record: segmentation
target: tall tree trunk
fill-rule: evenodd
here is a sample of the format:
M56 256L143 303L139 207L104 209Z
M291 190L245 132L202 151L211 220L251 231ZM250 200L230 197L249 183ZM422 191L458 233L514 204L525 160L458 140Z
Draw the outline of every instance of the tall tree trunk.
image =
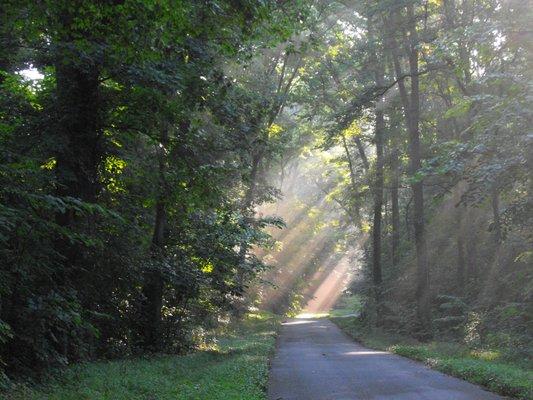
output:
M467 263L467 268L468 280L476 282L478 273L477 268L477 242L474 236L471 231L469 239L466 243L466 249L467 257L466 255Z
M152 351L156 351L160 350L161 338L161 321L162 317L161 312L163 303L164 281L163 277L159 268L160 263L165 255L163 252L165 241L165 231L167 223L166 200L168 190L166 181L167 163L167 147L169 143L169 125L164 123L161 131L160 144L157 149L159 184L159 192L155 207L155 215L154 226L150 251L153 261L153 266L146 271L144 276L142 317L143 317L142 345L145 350Z
M357 182L357 178L355 169L351 153L348 144L344 135L341 136L341 137L350 172L350 182L354 196L357 196L358 191ZM347 212L352 220L356 225L358 227L360 227L361 221L359 206L358 204L354 202L355 203L353 207L349 207L349 211L348 209ZM364 149L363 152L364 155Z
M154 260L154 266L149 270L145 272L144 280L144 284L142 292L144 297L143 312L143 341L142 345L145 350L154 351L160 350L161 336L161 313L163 302L163 295L164 283L163 278L158 266L162 256L161 251L164 244L165 235L166 215L165 204L161 198L156 202L154 228L151 247L152 257Z
M527 204L529 211L533 210L533 151L533 133L529 133L526 138L526 165L529 171L528 178Z
M400 219L399 196L400 180L401 173L400 168L400 137L402 132L400 127L396 125L398 123L391 120L391 128L394 124L395 128L393 132L391 132L389 143L391 149L389 161L390 173L390 190L391 202L392 224L392 266L395 267L399 264L400 258L400 230L401 228ZM390 71L394 71L395 69L392 63L387 63ZM385 41L386 43L391 41Z
M241 211L246 224L253 222L254 212L252 208L254 199L256 193L257 182L259 175L259 170L262 158L263 158L263 151L261 149L253 155L252 160L250 174L248 180L250 181L241 206ZM249 248L248 243L242 243L239 252L239 262L240 264L244 263L247 252ZM244 285L245 278L244 274L240 273L238 275L238 282L242 289Z
M408 94L403 80L400 62L394 37L391 37L394 66L399 88L409 135L409 173L413 178L421 167L421 151L419 125L420 112L419 73L418 59L419 55L417 50L418 38L414 8L412 4L407 4L407 17L405 21L409 35L404 44L408 54L408 59L410 82L410 94ZM416 291L417 305L417 317L421 334L429 337L431 328L430 317L429 270L427 249L425 233L423 179L413 179L411 186L413 194L413 220L416 252L417 272L417 287ZM399 31L398 19L399 15L395 15L395 26Z
M56 73L56 112L57 118L56 127L57 139L55 175L57 184L56 191L58 196L75 198L87 203L95 203L100 190L98 171L104 155L102 142L100 85L99 80L100 73L98 65L78 66L68 49L69 38L65 38L65 43L58 43L55 65ZM85 249L80 243L73 243L62 236L55 239L55 248L64 258L62 272L56 276L56 284L60 285L77 280L80 285L80 276L79 261ZM70 208L64 210L56 213L57 224L72 230L83 219ZM64 30L69 31L68 21L66 19Z
M253 206L260 170L261 162L263 159L264 149L261 149L253 154L250 173L248 178L249 184L241 205L241 212L245 224L248 225L252 224L254 220L254 213ZM233 312L235 316L239 317L246 311L244 307L244 297L247 287L247 271L245 267L247 253L251 246L247 242L243 241L240 246L238 257L238 266L235 278L236 286L235 291L240 298L233 303Z
M60 143L56 158L56 172L58 184L58 195L74 197L87 202L95 202L99 189L98 169L103 158L101 124L99 116L100 104L99 81L99 71L97 66L80 69L67 59L60 59L56 64L56 76L57 98L59 121L57 128ZM65 216L64 223L69 221L71 216Z
M376 156L376 167L374 185L373 227L372 235L373 239L373 283L375 287L377 296L382 283L382 242L381 233L383 198L383 145L384 123L383 110L375 110L375 134ZM378 304L382 300L378 298L377 300Z
M81 64L71 46L76 35L83 34L90 38L89 32L82 31L73 24L74 14L66 6L60 14L61 36L54 44L54 57L56 86L54 110L56 139L55 158L56 192L58 196L75 198L87 203L95 203L100 190L99 176L98 171L104 155L102 140L100 81L100 65L89 57ZM87 270L82 264L83 254L87 252L86 247L79 242L73 242L59 235L54 241L54 248L62 257L62 267L56 270L53 277L54 285L58 290L78 288L86 284L84 277ZM58 211L55 216L57 223L69 231L80 230L91 223L91 219L76 214L72 208L67 207L64 211ZM68 359L70 337L65 331L56 342L57 351ZM76 300L82 303L88 301L77 294Z
M494 235L496 243L500 243L502 239L502 232L500 214L499 195L499 191L497 187L494 187L491 192L491 203L493 215L493 226L492 230L494 231Z
M372 239L372 273L378 325L382 319L382 237L382 222L384 186L384 174L383 169L385 124L383 108L384 106L383 101L380 97L376 102L374 111L375 119L374 139L376 150L376 154L375 173L373 185L373 216ZM383 87L384 75L384 69L378 58L378 44L373 29L373 22L370 17L368 20L368 34L374 48L371 50L370 57L375 73L374 74L375 83L377 87Z
M466 265L465 242L466 242L465 231L466 231L464 218L466 218L466 208L462 208L457 211L457 217L456 221L457 229L456 239L457 251L457 282L456 280L458 294L463 296L464 292L465 279L466 271Z
M412 194L408 201L405 205L404 217L405 223L405 227L407 236L407 240L410 244L413 238L411 226L412 216L411 206L412 200Z
M68 5L63 5L60 13L61 31L61 36L55 44L55 66L57 109L57 122L58 146L56 156L56 172L59 195L78 198L86 202L95 202L99 189L98 169L104 156L103 152L102 135L100 83L100 66L89 57L81 63L77 58L77 54L73 53L71 45L80 34L90 38L90 32L80 29L74 22L76 14ZM60 223L67 225L71 222L72 215L68 212L59 217Z
M356 144L363 166L363 167L367 172L369 169L369 162L363 145L359 137L355 137L354 141Z
M413 213L416 249L417 253L417 291L418 307L417 314L420 325L424 335L430 335L430 306L429 283L429 270L427 248L425 233L423 179L415 179L412 184L414 203ZM421 168L421 151L419 127L420 107L418 56L419 56L417 48L418 40L414 10L414 6L410 3L407 7L407 17L410 36L409 41L410 50L409 54L410 80L411 80L410 107L411 125L409 131L410 165L410 173L413 177Z
M395 268L398 265L400 257L399 251L400 243L400 222L399 199L399 168L398 149L395 144L391 153L391 186L390 190L391 200L392 224L392 263Z
M373 282L377 292L382 283L382 242L381 233L384 184L383 164L384 142L384 134L385 126L382 100L379 100L375 107L375 127L374 138L376 149L376 164L374 184L373 229ZM376 71L375 75L376 86L383 86L383 69L378 66L377 57L374 53ZM378 303L381 300L377 299Z

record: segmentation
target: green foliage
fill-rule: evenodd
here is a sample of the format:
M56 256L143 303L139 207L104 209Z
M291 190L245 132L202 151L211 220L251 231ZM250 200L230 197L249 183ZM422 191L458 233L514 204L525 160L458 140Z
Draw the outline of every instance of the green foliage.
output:
M456 331L461 330L466 321L466 315L468 311L468 306L463 300L455 296L445 295L438 295L435 300L437 307L435 318L433 320L435 329L441 334L444 334Z
M182 356L156 356L107 362L86 363L70 367L59 379L37 388L20 387L7 394L6 400L71 399L112 400L157 398L162 400L171 399L225 399L257 400L266 398L266 387L268 376L268 359L274 348L274 336L279 320L271 316L262 314L252 314L245 317L244 321L237 326L226 329L225 333L215 335L211 344L204 349Z
M142 1L96 2L51 0L43 2L5 1L0 21L0 368L12 376L39 375L50 368L97 357L122 357L150 351L184 352L203 340L203 335L235 308L247 286L266 266L249 252L252 247L272 244L265 228L283 226L281 219L269 216L254 218L253 207L280 195L264 178L266 167L294 148L293 136L285 129L270 137L266 133L279 114L282 95L272 97L273 79L268 91L256 92L256 81L249 77L252 50L272 48L301 28L305 18L301 2L279 6L273 1L146 2ZM43 75L38 79L29 78L28 71ZM253 173L255 159L260 170Z
M341 297L329 314L332 317L349 317L358 316L362 313L363 307L362 300L360 295L355 295L345 296L341 296Z

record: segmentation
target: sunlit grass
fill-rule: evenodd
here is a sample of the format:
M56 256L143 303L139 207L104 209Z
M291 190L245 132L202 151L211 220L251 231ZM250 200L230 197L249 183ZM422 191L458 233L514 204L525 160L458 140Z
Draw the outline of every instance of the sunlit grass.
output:
M351 296L343 296L337 304L335 308L330 311L330 316L335 317L351 317L358 316L360 313L362 308L362 304L360 296L353 295Z
M218 338L216 345L210 346L201 351L182 356L166 355L108 362L97 362L74 366L65 372L62 377L47 385L36 388L21 385L18 389L6 395L5 400L171 400L189 399L206 400L262 400L266 398L265 392L268 378L268 358L274 348L274 336L279 319L261 312L249 316L235 329Z
M359 315L362 307L360 296L353 295L351 296L342 296L337 303L334 308L328 311L324 311L314 312L305 311L296 315L295 318L307 318L307 319L335 317L342 318L355 317Z
M309 312L303 312L296 315L295 318L306 319L311 319L326 318L330 316L330 313L328 312L315 312L317 313Z
M471 357L479 359L488 361L492 361L497 360L501 358L501 352L497 351L481 350L473 350L469 353Z

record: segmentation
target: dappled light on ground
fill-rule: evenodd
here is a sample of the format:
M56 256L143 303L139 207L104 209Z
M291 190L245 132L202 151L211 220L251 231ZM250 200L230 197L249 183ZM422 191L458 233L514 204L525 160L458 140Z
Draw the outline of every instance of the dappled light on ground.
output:
M303 312L296 315L295 318L300 319L310 319L325 318L329 316L329 312L313 313Z
M288 322L283 323L283 325L288 325L288 326L292 325L296 325L307 324L313 323L313 321L311 320L306 320L303 319L299 320Z
M387 352L381 351L361 350L363 351L355 351L347 352L343 355L352 356L361 356L374 355L378 355L387 354Z

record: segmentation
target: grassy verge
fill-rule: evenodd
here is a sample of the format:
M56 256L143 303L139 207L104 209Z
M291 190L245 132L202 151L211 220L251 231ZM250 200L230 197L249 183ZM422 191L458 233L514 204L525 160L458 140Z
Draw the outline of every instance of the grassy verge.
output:
M366 346L381 350L386 350L422 362L435 369L485 387L489 390L503 395L525 400L533 399L533 371L520 363L504 362L498 361L498 351L489 351L473 350L456 343L435 342L427 343L420 343L411 338L392 334L378 330L369 330L363 327L356 317L338 317L333 316L329 318L346 333Z
M0 398L8 400L168 400L190 399L231 400L258 400L266 398L265 390L268 377L268 358L274 348L275 342L274 334L279 321L271 316L254 314L248 316L235 331L220 338L217 344L209 349L182 356L169 355L107 362L90 363L74 366L67 371L60 379L45 386L34 388L22 386Z

